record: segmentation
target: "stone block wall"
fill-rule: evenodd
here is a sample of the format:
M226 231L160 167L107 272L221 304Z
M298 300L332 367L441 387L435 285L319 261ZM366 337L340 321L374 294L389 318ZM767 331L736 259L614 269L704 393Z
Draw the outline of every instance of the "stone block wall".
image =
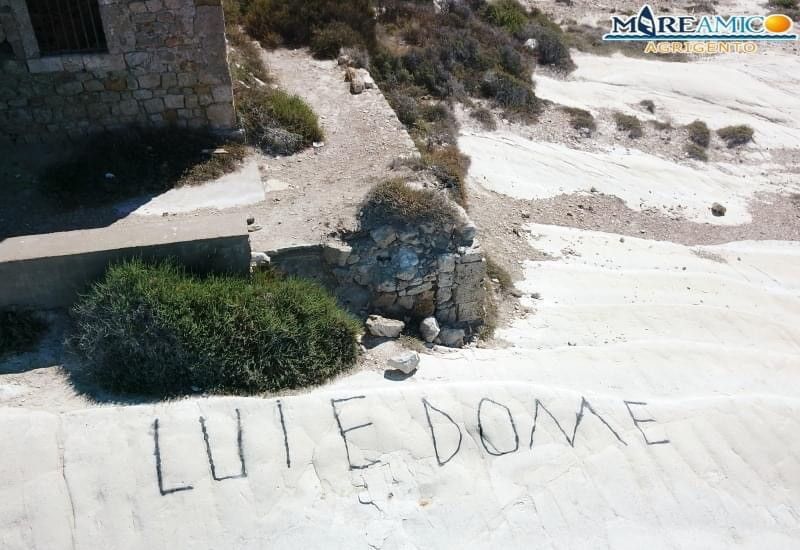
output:
M0 0L0 142L36 142L59 138L73 138L104 130L113 130L128 126L173 126L225 130L235 126L231 80L227 65L223 12L219 0L98 0L108 51L104 53L41 56L24 0Z
M371 230L367 235L349 241L348 246L338 251L329 251L326 259L335 265L332 271L341 285L357 285L369 295L370 312L401 319L420 319L434 315L440 323L450 326L480 325L484 316L484 293L483 284L486 273L485 263L472 223L461 227L438 231L429 226L406 226L384 225Z
M455 329L461 336L446 345L461 345L464 335L470 336L486 320L485 295L486 262L476 235L476 228L462 209L460 221L443 227L421 224L383 223L346 236L344 241L291 246L265 252L271 267L285 274L314 279L334 293L341 305L357 315L379 314L407 322L418 322L433 315L443 328Z

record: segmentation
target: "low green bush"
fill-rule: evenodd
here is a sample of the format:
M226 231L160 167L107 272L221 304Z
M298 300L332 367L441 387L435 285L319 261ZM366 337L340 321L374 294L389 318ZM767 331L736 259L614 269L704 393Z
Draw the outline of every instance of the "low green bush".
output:
M347 24L339 21L334 21L326 26L313 30L310 42L310 48L315 57L323 59L329 59L336 58L342 48L360 46L363 42L362 37Z
M321 383L352 365L357 358L359 323L338 307L334 299L315 283L297 279L282 279L266 273L258 273L250 277L228 276L196 277L170 262L151 265L133 260L111 267L101 282L95 284L73 309L75 328L68 340L69 347L83 360L85 376L101 388L117 393L168 397L196 392L248 394L308 386Z
M655 103L651 100L647 99L640 101L640 106L641 106L650 113L654 114L656 109L655 107Z
M412 96L401 93L389 94L387 98L395 111L398 118L404 125L409 126L415 125L420 117L420 112L417 100Z
M422 155L423 160L444 188L451 190L454 200L463 207L467 207L468 198L466 190L466 177L471 160L454 145L447 146L423 150Z
M491 110L481 107L473 109L470 113L470 117L478 121L484 130L495 130L497 127L497 122Z
M688 143L685 147L685 151L690 158L697 160L704 161L704 162L708 160L706 149L694 143Z
M494 25L502 27L511 33L516 33L522 30L529 22L529 16L527 11L515 0L498 0L483 7L483 17Z
M588 111L578 108L564 108L563 110L569 117L571 126L576 129L587 129L593 132L596 128L596 123L592 114Z
M314 34L323 32L328 27L336 23L344 23L358 36L361 43L371 46L374 40L375 18L371 0L254 0L245 7L244 24L249 34L267 46L274 45L276 36L282 42L294 46L309 45Z
M703 148L707 148L710 143L711 134L709 129L705 122L699 120L695 120L686 127L689 134L689 138L691 142Z
M9 310L0 310L0 358L7 355L25 352L31 350L39 341L47 328L47 324L37 315L29 311Z
M271 154L288 155L296 152L324 139L324 135L319 125L318 118L311 108L298 96L289 94L283 91L263 88L255 89L245 90L238 94L237 112L241 126L244 128L247 142L252 144Z
M539 108L539 103L530 84L509 74L499 71L488 71L484 76L481 86L481 91L483 96L490 99L498 106L509 112L522 114L535 113Z
M437 228L457 224L459 219L458 211L441 192L429 189L420 189L412 187L401 180L395 179L379 183L369 192L361 206L359 216L363 228L371 228L390 223L405 223L409 225L430 224Z
M753 129L746 125L736 125L722 128L717 131L718 136L726 142L728 148L732 148L738 146L746 144L752 140L754 133Z
M614 113L614 120L618 130L627 132L629 137L633 139L640 138L643 134L643 129L641 123L637 117L618 112Z
M526 35L537 40L538 63L545 65L552 65L567 71L573 70L575 66L570 56L568 43L564 34L559 27L542 16L539 16L536 21L530 24L527 29Z

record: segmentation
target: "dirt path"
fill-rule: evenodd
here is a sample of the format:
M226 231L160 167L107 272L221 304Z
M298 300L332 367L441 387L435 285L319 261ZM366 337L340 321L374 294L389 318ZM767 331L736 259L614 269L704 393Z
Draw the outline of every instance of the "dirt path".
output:
M416 150L406 131L378 89L368 90L359 95L352 95L336 62L315 60L304 50L278 50L264 55L269 70L281 87L307 101L318 115L326 137L324 147L306 151L290 157L265 160L266 169L261 171L268 197L265 203L240 210L251 212L263 229L251 235L253 250L268 250L277 246L314 242L319 242L338 227L352 227L358 206L369 188L379 181L396 175L388 166L394 158L413 154Z

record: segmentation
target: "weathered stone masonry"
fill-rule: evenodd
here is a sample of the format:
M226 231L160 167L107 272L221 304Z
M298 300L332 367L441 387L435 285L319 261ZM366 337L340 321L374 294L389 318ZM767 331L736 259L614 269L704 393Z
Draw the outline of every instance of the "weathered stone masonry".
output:
M357 233L349 235L344 242L292 247L266 252L275 268L286 273L315 278L330 288L347 308L359 314L376 313L408 322L434 316L443 327L474 329L483 323L485 316L485 294L486 262L476 235L476 227L461 210L460 220L441 228L426 224L382 223L376 226L364 227Z
M221 130L233 128L235 123L231 85L226 56L223 13L219 0L98 0L108 52L41 56L25 0L0 0L0 142L39 142L57 137L70 138L104 130L112 130L127 126L174 126Z

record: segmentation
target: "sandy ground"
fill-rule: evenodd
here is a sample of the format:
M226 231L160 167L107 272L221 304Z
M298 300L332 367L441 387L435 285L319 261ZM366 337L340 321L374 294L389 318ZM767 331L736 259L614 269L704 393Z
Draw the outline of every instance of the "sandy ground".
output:
M336 62L313 60L305 50L277 50L263 54L270 72L287 92L297 94L307 101L318 115L326 137L323 148L309 150L290 157L263 160L261 164L262 183L266 193L266 201L239 210L245 215L252 215L263 229L251 235L253 250L269 250L276 247L323 241L340 228L354 229L357 208L373 184L396 175L388 166L395 158L413 155L416 150L408 134L380 92L370 89L359 95L352 95Z

